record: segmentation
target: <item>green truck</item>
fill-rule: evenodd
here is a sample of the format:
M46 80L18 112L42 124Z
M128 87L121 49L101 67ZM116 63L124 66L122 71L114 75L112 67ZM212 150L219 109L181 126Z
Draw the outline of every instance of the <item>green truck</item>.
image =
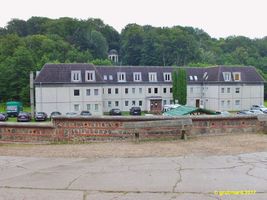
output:
M23 107L21 102L15 101L10 101L6 103L6 111L9 117L17 117L19 113L19 112L23 111Z

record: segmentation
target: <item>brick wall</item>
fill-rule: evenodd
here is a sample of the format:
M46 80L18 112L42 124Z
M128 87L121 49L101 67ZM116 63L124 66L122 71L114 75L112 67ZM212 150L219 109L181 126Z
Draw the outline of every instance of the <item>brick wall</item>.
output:
M266 120L260 120L255 116L240 116L224 117L220 116L168 117L158 116L146 117L142 116L130 117L119 117L103 116L101 117L79 118L58 117L54 119L52 123L0 123L0 142L61 142L65 141L69 142L81 142L105 140L105 141L116 140L128 140L133 141L138 139L142 140L147 139L165 139L169 138L174 139L180 138L184 130L187 135L196 136L206 134L224 134L245 133L266 132Z

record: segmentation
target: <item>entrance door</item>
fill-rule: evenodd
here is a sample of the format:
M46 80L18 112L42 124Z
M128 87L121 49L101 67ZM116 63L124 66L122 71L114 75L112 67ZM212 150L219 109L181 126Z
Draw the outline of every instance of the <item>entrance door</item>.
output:
M150 111L153 113L160 113L162 110L162 100L160 99L154 99L150 100Z
M200 99L196 99L196 107L198 107L199 109L200 105Z

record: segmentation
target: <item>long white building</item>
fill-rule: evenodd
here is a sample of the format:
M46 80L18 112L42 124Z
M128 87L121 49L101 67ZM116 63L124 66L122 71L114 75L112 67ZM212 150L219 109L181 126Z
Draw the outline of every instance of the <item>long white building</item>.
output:
M43 111L49 114L54 111L59 111L64 114L67 112L79 112L83 110L88 110L95 115L100 115L114 108L118 108L124 111L128 111L132 106L137 106L144 110L154 112L161 111L164 104L172 104L172 76L171 74L175 67L130 66L96 66L89 64L45 64L35 80L35 95L36 111ZM205 68L185 68L187 73L187 105L206 108L219 111L248 109L255 104L262 105L264 100L264 80L257 72L254 67L247 67L216 66Z

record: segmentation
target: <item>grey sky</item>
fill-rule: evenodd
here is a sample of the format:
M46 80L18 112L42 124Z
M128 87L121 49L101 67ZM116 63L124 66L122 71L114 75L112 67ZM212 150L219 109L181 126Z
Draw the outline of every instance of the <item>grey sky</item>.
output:
M13 18L17 18L26 20L32 16L43 16L51 18L67 17L71 17L79 19L95 18L99 18L119 31L130 23L136 23L142 25L148 24L154 26L161 27L166 26L170 27L176 25L187 26L191 26L196 28L200 28L207 32L210 36L218 38L233 35L241 35L253 38L261 38L267 35L267 1L265 0L164 0L82 0L23 0L5 0L1 2L0 13L0 27L4 27Z

